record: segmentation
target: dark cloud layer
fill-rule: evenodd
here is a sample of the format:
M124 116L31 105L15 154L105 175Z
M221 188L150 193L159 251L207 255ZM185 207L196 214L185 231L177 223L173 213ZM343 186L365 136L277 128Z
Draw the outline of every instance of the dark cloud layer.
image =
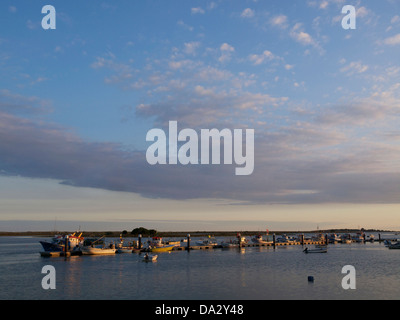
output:
M149 165L146 161L145 152L126 152L121 145L109 143L96 143L84 141L64 128L46 123L29 120L2 111L0 115L0 169L3 173L25 177L55 179L69 185L139 193L147 197L156 197L177 199L210 198L239 200L251 203L323 203L328 202L381 203L393 203L399 201L398 194L400 182L400 173L390 170L385 160L397 151L382 146L377 155L373 149L354 149L344 154L334 148L335 144L330 135L312 135L309 131L295 130L288 130L277 133L266 133L258 135L255 142L255 170L251 176L236 176L234 172L235 165ZM330 150L328 140L334 146ZM305 137L313 137L310 141Z

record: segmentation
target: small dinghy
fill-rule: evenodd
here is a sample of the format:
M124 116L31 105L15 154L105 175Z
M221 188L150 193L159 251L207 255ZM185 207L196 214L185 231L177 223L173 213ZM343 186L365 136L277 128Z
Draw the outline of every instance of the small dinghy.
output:
M327 253L327 249L325 248L318 248L312 249L306 248L302 251L305 253Z
M144 256L143 261L148 262L153 262L157 261L158 255L149 255L147 252Z

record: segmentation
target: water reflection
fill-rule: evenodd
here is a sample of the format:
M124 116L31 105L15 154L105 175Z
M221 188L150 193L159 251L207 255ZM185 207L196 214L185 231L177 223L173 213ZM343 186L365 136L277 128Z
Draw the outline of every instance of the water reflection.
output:
M0 280L4 287L0 292L0 299L185 299L349 299L396 299L400 297L399 281L400 267L398 263L400 250L389 250L379 243L360 243L328 245L328 254L304 255L302 246L260 247L181 251L160 254L157 263L142 263L143 255L130 253L107 256L89 256L62 258L42 258L38 253L40 248L37 244L38 239L11 239L9 243L3 241L0 247ZM57 283L56 290L43 290L40 285L42 277L41 268L48 263L56 268ZM357 276L357 289L350 292L341 287L342 267L349 264L356 268ZM311 284L307 280L307 276L313 276L315 280Z

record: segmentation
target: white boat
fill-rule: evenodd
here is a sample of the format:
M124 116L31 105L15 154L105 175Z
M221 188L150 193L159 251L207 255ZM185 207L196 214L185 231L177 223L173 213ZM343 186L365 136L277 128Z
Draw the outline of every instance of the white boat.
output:
M128 243L128 245L124 245L122 238L121 237L120 243L115 247L117 248L116 253L131 253L137 249L139 249L135 246L137 246L137 243L133 242L132 243Z
M344 243L348 244L352 243L351 235L349 234L345 234L341 235L341 243Z
M355 242L364 242L365 238L365 236L363 232L359 232L354 236L353 235L352 239L355 240Z
M135 248L133 247L119 247L116 249L116 253L132 253Z
M221 244L222 247L225 248L235 248L239 247L239 245L248 243L247 242L247 239L245 237L242 237L232 240L225 242L227 241L222 241Z
M373 242L375 240L375 236L372 234L367 235L365 237L365 241L368 241Z
M328 237L328 242L331 243L336 243L341 242L341 237L335 233L331 234Z
M199 246L217 246L218 244L216 240L210 236L206 239L204 239L196 241L196 245Z
M327 253L327 249L325 248L318 248L312 249L306 248L302 251L305 253Z
M277 243L288 243L295 242L296 239L294 237L290 237L286 235L282 235L276 238L276 240Z
M158 256L159 255L149 255L147 252L144 256L143 261L148 262L155 262L157 260Z
M393 244L389 244L387 247L390 249L400 249L400 242L397 242Z
M227 242L223 241L221 244L221 247L224 248L235 248L239 247L239 244L237 243L231 242Z
M253 243L262 244L266 244L270 243L270 242L263 239L262 235L258 235L254 236L251 240Z
M116 248L95 247L89 246L84 246L86 247L81 247L81 251L83 255L104 255L115 254L116 252Z

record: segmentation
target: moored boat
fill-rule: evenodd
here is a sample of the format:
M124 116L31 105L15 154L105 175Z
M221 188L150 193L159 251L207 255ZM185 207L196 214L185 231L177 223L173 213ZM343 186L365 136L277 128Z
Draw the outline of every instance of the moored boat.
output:
M122 238L122 235L120 235L120 244L119 242L116 246L116 253L129 253L136 252L137 250L141 251L140 250L137 246L138 244L134 241L130 242L129 241L127 245L125 244Z
M246 238L247 237L242 236L241 237L239 233L235 239L228 241L222 241L221 243L221 247L224 248L234 248L239 247L239 246L247 243L248 242Z
M340 240L342 240L340 236L335 233L333 233L329 235L328 238L328 242L331 243L337 243L342 241Z
M362 232L357 232L355 236L352 237L352 239L356 242L364 242L365 240L365 234Z
M290 237L284 234L276 238L276 242L279 243L292 243L296 241L297 240L293 237Z
M157 260L158 256L159 255L149 255L147 252L144 256L143 261L148 262L155 262Z
M133 247L120 247L116 248L116 253L132 253L134 249Z
M53 237L51 242L45 241L39 241L42 246L44 251L47 252L63 252L65 251L69 252L75 250L76 252L76 248L81 246L82 244L83 246L84 239L81 232L79 235L76 235L77 232L74 232L74 233L66 235L56 235ZM67 250L65 250L65 245L67 242Z
M270 243L270 242L263 239L262 235L258 234L259 235L255 235L251 240L253 243L260 244L266 244Z
M312 249L306 248L302 251L305 253L327 253L327 249L325 248L318 248Z
M153 247L150 246L149 249L150 252L165 252L172 251L175 247L175 245L163 245L165 246Z
M208 238L200 240L199 240L195 242L197 246L217 246L218 244L214 237L208 236Z
M87 247L82 247L81 250L82 254L85 255L106 255L115 254L116 252L116 248L94 247L89 246Z
M387 247L390 249L400 249L400 242L397 242L393 244L389 244Z

